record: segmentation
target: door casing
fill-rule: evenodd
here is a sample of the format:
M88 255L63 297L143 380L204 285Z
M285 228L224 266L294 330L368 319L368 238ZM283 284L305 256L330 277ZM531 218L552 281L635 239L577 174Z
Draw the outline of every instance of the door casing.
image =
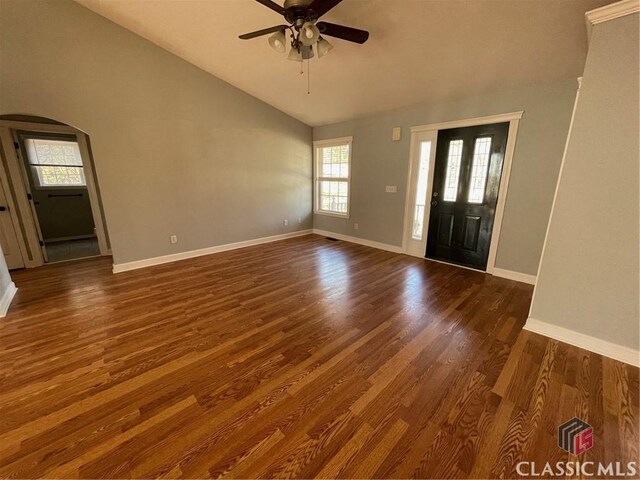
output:
M412 198L412 193L415 188L416 178L416 167L419 161L420 145L424 138L436 138L435 143L432 143L432 154L430 159L428 185L428 200L433 189L433 177L435 157L433 153L437 147L437 135L439 130L509 122L508 135L498 197L496 207L486 272L492 274L494 270L508 188L512 161L516 143L519 122L525 111L518 111L509 113L440 123L417 126L411 128L411 143L405 209L403 244L403 253L424 258L424 251L426 247L428 227L423 236L425 247L419 255L414 248L410 248L411 238L411 230L409 222L413 211ZM430 202L426 202L424 214L426 225L430 217ZM469 268L451 263L453 265L462 268Z

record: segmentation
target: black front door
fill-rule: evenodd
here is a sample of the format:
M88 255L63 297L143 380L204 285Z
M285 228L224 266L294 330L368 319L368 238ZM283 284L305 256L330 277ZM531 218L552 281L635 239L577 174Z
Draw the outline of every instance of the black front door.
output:
M505 152L509 123L496 124L445 130L440 131L438 135L433 189L428 230L426 257L484 270L486 269L496 206Z

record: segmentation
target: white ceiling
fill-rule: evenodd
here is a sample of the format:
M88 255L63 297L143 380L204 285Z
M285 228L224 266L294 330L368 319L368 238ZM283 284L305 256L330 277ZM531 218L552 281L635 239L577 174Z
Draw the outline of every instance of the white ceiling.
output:
M307 77L299 74L300 66L269 48L266 37L245 41L237 39L240 34L280 24L284 21L278 14L252 0L75 0L83 5L237 87L312 126L316 126L410 105L448 100L560 78L577 77L582 73L587 46L584 12L611 2L607 0L345 0L322 19L368 30L371 34L368 42L363 46L336 39L329 39L335 48L324 58L311 60L311 94L307 95Z

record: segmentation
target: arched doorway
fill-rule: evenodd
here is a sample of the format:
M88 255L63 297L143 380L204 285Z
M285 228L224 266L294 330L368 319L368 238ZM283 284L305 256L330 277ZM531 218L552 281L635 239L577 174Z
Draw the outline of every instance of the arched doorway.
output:
M52 119L30 115L0 115L0 242L9 269L38 266L48 263L110 254L110 247L88 135L83 131Z

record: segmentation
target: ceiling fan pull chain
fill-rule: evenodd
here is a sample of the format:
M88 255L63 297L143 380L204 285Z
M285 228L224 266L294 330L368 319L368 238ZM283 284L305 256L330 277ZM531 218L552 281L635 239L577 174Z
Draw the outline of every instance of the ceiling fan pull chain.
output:
M307 94L310 95L310 59L311 61L310 57L307 61L307 69L308 85L308 89Z

